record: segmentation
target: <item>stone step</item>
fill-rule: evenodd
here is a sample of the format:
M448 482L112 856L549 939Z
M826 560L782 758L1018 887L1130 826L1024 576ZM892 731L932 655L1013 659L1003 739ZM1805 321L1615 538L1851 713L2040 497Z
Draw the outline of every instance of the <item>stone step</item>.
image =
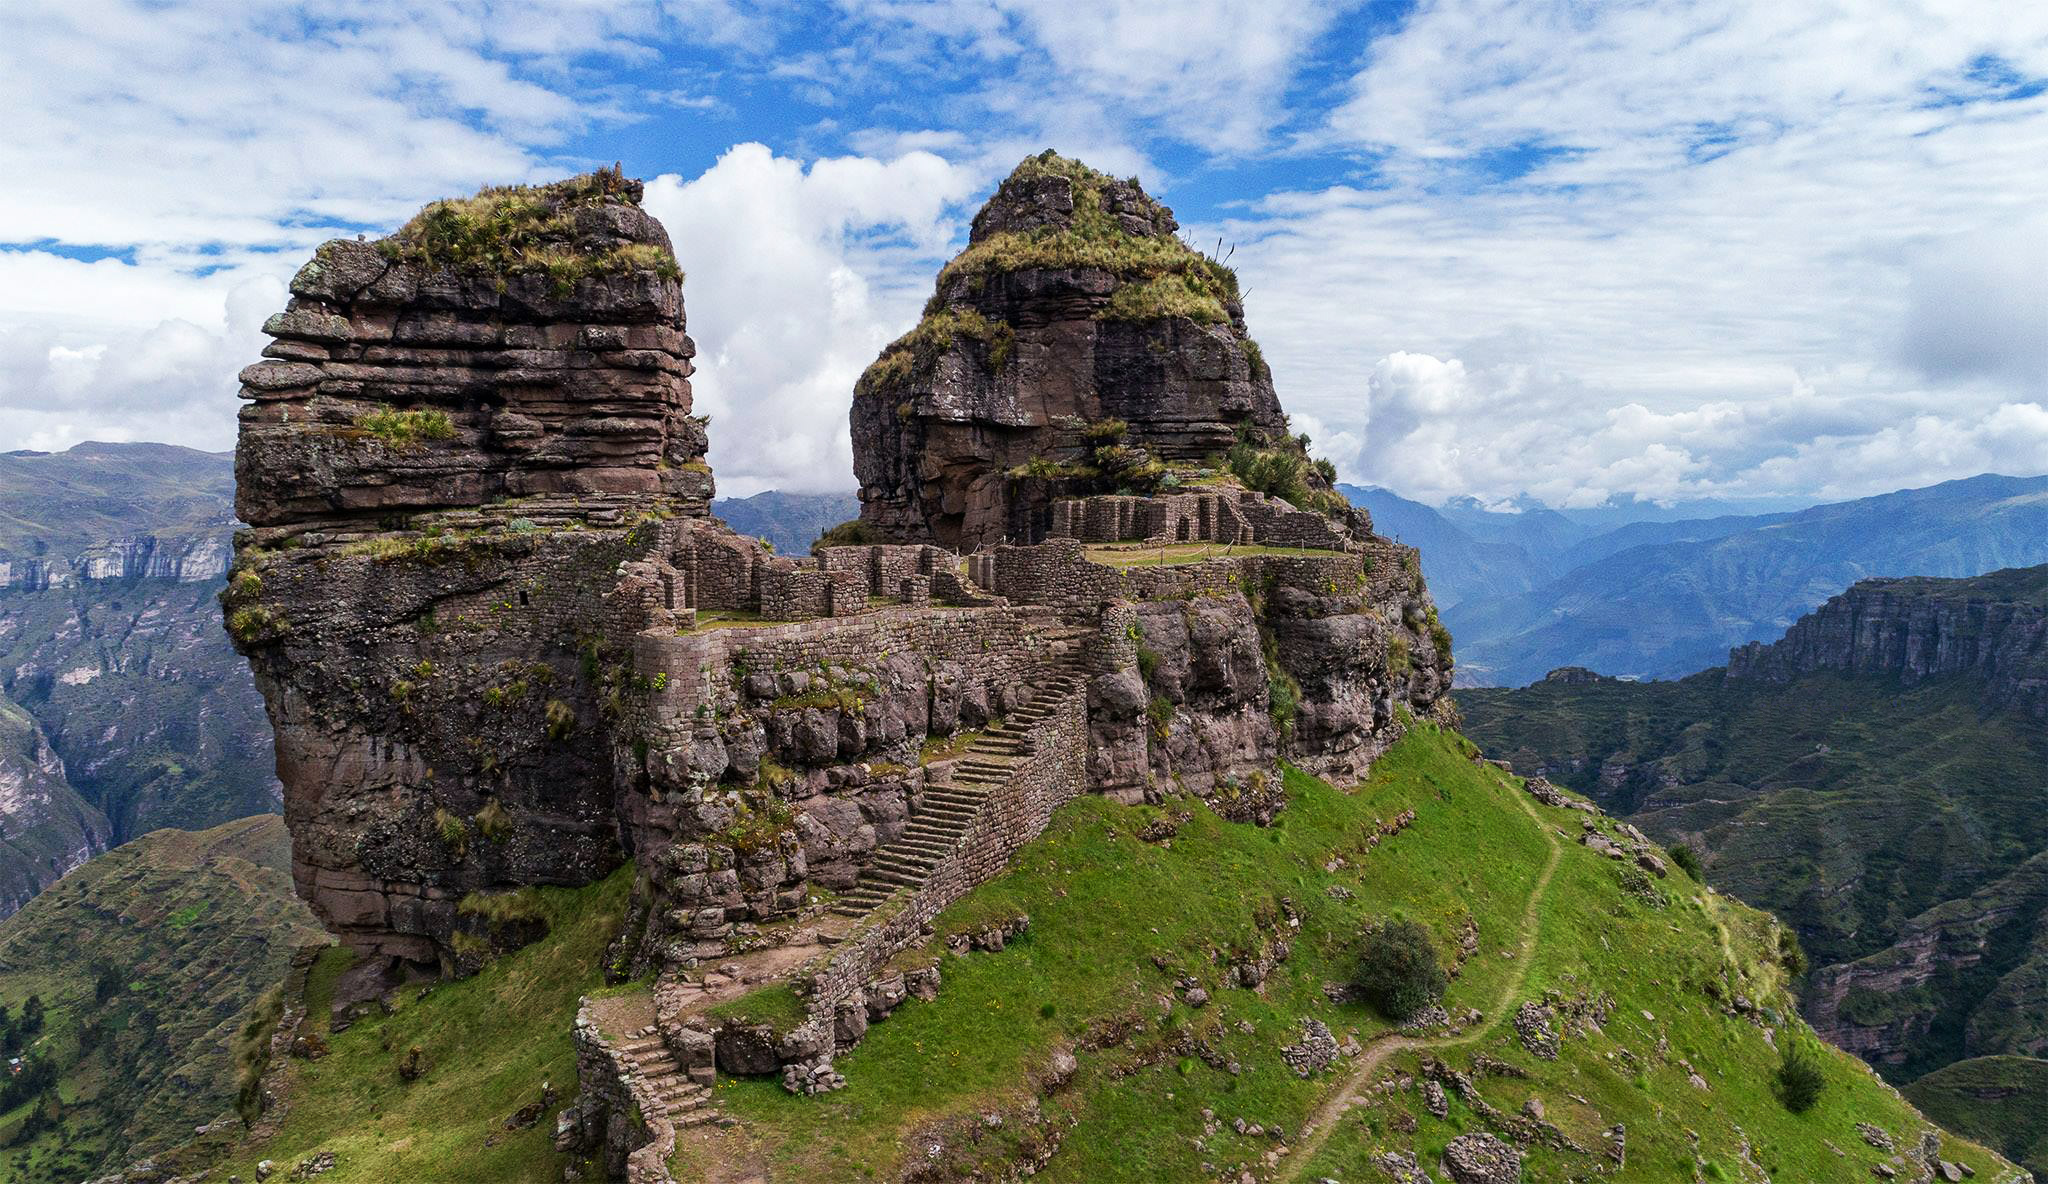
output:
M923 875L914 873L875 868L871 865L868 871L868 877L881 884L889 884L914 887L923 883Z
M920 813L937 810L971 813L977 812L987 799L987 793L968 791L951 786L930 787L925 793Z

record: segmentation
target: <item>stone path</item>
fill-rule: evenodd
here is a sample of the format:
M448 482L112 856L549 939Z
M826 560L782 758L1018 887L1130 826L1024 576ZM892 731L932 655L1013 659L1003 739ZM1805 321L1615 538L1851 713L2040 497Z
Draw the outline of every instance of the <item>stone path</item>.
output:
M709 1120L713 1114L706 1108L711 1094L706 1085L692 1080L664 1044L655 1025L655 1009L652 994L645 991L591 999L590 1008L611 1047L643 1083L647 1093L663 1107L661 1115L678 1128Z
M919 809L898 839L879 850L862 872L856 884L833 905L834 912L847 917L860 917L902 890L920 887L938 862L950 855L990 797L1008 781L1017 765L1034 752L1031 731L1083 685L1077 651L1060 660L1027 705L1016 710L978 737L954 764L946 782L927 786Z
M1521 992L1530 969L1540 928L1541 912L1553 876L1561 861L1564 848L1526 794L1510 790L1515 802L1535 821L1549 848L1549 856L1534 885L1522 919L1522 935L1517 948L1514 967L1485 1023L1459 1035L1431 1039L1386 1032L1369 1043L1339 1089L1315 1111L1289 1157L1293 1167L1279 1178L1287 1182L1300 1178L1312 1159L1338 1127L1345 1112L1370 1083L1388 1058L1405 1051L1449 1048L1475 1043L1490 1036L1512 1013L1512 1005Z

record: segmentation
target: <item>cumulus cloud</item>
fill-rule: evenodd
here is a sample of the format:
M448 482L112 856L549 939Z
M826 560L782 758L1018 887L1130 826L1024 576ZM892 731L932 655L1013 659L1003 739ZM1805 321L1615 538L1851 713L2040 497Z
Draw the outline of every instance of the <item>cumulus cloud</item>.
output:
M742 144L694 180L666 175L649 184L645 206L664 222L687 269L686 292L691 331L701 350L693 383L698 410L713 415L711 460L723 494L746 495L769 487L808 491L844 490L853 484L847 415L854 381L888 341L911 325L954 228L948 212L967 196L973 184L969 172L925 151L885 160L856 157L825 159L807 166L758 144Z
M1959 476L1973 463L2038 473L2048 456L2030 452L2024 408L2037 405L2048 351L2048 264L2028 196L2048 184L2048 15L1996 5L1893 5L1880 20L1783 5L1601 5L1472 3L1423 5L1394 33L1374 42L1344 101L1303 148L1360 150L1361 181L1273 195L1221 227L1252 290L1249 311L1290 404L1366 441L1345 475L1426 496L1531 492L1555 504L1585 504L1615 492L1654 498L1867 492Z

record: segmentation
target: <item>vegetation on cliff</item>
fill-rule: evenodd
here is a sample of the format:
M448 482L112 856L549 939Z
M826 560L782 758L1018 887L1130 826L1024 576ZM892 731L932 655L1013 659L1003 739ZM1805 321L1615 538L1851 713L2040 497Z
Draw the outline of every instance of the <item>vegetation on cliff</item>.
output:
M232 1112L236 1079L230 1047L249 1006L281 977L296 947L326 939L293 892L288 872L289 838L279 817L264 814L199 833L159 830L88 862L0 925L0 1001L19 1019L28 998L39 999L45 1018L20 1049L30 1075L47 1066L47 1084L8 1101L0 1117L0 1180L10 1184L69 1184L190 1137L193 1127Z
M376 243L380 252L390 259L425 267L449 267L488 274L545 273L559 289L572 288L577 281L595 275L643 270L680 282L682 273L671 250L653 244L613 241L593 234L593 225L578 215L610 205L639 203L640 185L614 167L543 185L486 186L469 198L446 199L430 203L392 235Z
M770 1081L721 1080L716 1100L741 1126L688 1132L672 1164L681 1180L714 1180L754 1171L772 1179L987 1179L1028 1161L1047 1180L1154 1180L1380 1178L1375 1154L1411 1148L1431 1165L1451 1137L1490 1125L1454 1090L1442 1118L1419 1091L1372 1092L1365 1085L1440 1062L1476 1078L1476 1098L1505 1113L1537 1097L1555 1128L1586 1151L1531 1147L1524 1179L1561 1180L1605 1163L1608 1129L1626 1127L1626 1163L1615 1179L1739 1178L1748 1159L1776 1175L1841 1161L1843 1179L1863 1178L1884 1155L1858 1139L1855 1122L1872 1122L1910 1144L1926 1125L1852 1058L1816 1051L1823 1087L1811 1110L1794 1114L1776 1092L1780 1055L1764 1035L1813 1043L1790 1009L1774 922L1676 878L1625 888L1612 862L1553 833L1574 815L1529 804L1514 781L1475 763L1456 734L1418 726L1352 791L1289 772L1287 808L1270 829L1224 821L1195 802L1131 808L1090 796L1068 806L1003 876L948 911L929 945L898 961L940 963L944 981L937 1001L905 1004L836 1062L849 1087L817 1098L793 1097ZM1451 1015L1483 1014L1456 1034L1401 1035L1370 1006L1342 995L1368 928L1392 917L1419 923L1461 965L1443 1000ZM1523 1002L1547 1002L1563 1035L1555 1061L1529 1051L1511 1020ZM1024 913L1031 926L999 953L950 954L945 939ZM1361 1048L1304 1077L1288 1061L1306 1044L1309 1019ZM1944 1154L1996 1179L1990 1157L1952 1143ZM1412 810L1415 819L1389 835L1384 825ZM1574 1033L1572 1015L1606 1017Z

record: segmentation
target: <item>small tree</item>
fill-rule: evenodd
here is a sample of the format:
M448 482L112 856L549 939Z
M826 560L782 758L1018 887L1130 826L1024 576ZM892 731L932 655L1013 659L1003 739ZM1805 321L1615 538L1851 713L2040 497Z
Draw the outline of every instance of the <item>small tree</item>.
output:
M1695 881L1704 882L1704 872L1702 863L1698 854L1689 844L1680 843L1670 848L1669 852L1674 863Z
M1389 920L1367 932L1354 982L1360 994L1389 1018L1397 1022L1405 1021L1440 1000L1448 981L1426 927L1412 920Z
M1777 1075L1781 1098L1786 1107L1794 1113L1803 1113L1812 1108L1825 1088L1826 1080L1819 1060L1809 1049L1789 1043L1781 1055L1781 1063Z

